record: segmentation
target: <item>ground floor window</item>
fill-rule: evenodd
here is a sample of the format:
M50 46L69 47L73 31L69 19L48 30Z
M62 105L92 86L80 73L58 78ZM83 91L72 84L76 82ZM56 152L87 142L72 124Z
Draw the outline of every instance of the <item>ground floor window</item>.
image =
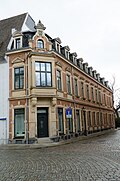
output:
M76 123L77 129L77 131L80 131L80 114L79 110L76 110L76 119L77 125Z
M69 133L72 133L73 131L73 122L72 118L68 118L67 121L68 121L68 125Z
M64 126L63 113L63 108L58 108L58 120L59 128L59 132L60 134L64 134Z
M25 126L24 121L25 123L24 119L25 121L25 111L22 107L22 109L15 109L14 112L14 133L15 137L23 137L25 133Z

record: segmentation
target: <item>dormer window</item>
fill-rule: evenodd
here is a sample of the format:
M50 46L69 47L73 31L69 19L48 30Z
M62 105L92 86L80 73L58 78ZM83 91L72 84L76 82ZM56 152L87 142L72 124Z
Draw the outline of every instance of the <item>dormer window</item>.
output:
M88 63L83 63L83 68L86 73L88 73Z
M60 52L60 47L59 43L56 43L56 48L57 52Z
M69 52L67 50L65 53L65 56L68 60L69 58Z
M44 44L43 40L39 39L37 42L37 48L39 48L43 49L44 48Z
M21 43L20 38L18 38L15 40L16 48L17 49L21 48Z
M23 40L23 34L20 32L16 30L15 30L13 34L12 33L13 40L12 44L11 49L18 49L22 48Z
M93 68L92 67L88 67L88 71L89 75L93 76L92 72Z

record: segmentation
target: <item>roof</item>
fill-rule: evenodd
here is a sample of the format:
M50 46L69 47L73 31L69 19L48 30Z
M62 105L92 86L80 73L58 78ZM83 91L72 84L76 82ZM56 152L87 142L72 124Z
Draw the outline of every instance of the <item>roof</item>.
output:
M4 56L7 49L7 47L9 43L11 36L12 29L14 28L19 31L20 31L25 20L27 13L26 13L16 16L6 19L0 21L0 63L4 58Z

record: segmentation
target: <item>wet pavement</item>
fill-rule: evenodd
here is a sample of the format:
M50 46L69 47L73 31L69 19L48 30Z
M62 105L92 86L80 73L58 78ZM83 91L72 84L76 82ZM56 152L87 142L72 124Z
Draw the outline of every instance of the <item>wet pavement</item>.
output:
M0 146L0 181L120 181L120 130L115 130L100 136L92 137L86 140L81 140L74 143L70 143L68 144L50 147L35 147L25 149L24 146L19 149L11 149Z

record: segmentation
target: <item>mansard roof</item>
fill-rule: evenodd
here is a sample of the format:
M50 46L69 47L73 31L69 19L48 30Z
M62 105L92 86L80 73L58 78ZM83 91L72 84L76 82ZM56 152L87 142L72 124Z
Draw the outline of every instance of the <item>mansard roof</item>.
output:
M6 19L0 21L0 62L4 60L4 56L7 49L7 47L9 43L12 33L12 29L16 29L16 30L20 31L25 20L27 13L26 13L16 16Z

